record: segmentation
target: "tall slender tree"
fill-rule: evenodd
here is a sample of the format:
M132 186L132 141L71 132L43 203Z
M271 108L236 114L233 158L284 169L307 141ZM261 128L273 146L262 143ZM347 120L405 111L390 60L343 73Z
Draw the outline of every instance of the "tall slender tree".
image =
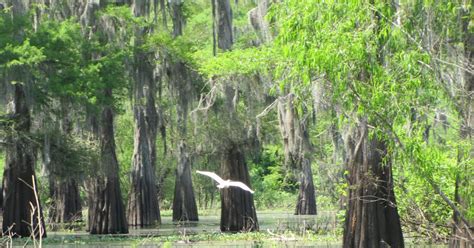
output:
M169 78L170 87L174 94L177 101L176 108L178 132L178 142L176 150L178 154L178 163L176 173L175 185L173 203L173 221L198 221L198 212L192 183L191 170L192 159L189 154L187 142L187 135L188 109L193 95L193 87L192 83L198 80L191 78L199 76L192 72L189 66L186 65L184 61L166 56L166 61ZM175 38L183 34L185 19L184 20L183 6L184 2L181 0L174 0L170 2L170 10L173 23L173 35Z
M307 118L299 119L297 111L294 105L294 94L289 93L286 97L280 98L278 106L280 130L283 140L283 144L285 152L285 162L288 168L299 172L300 176L299 181L299 192L296 207L295 214L300 215L314 215L317 213L316 204L315 191L311 166L311 158L312 146L309 138Z
M232 232L241 231L255 231L259 228L252 194L239 188L232 187L221 190L221 220L220 227L222 231L228 231ZM230 179L242 182L250 186L249 173L245 158L243 143L232 141L232 136L224 146L221 167L221 176L225 179ZM231 50L233 43L232 8L229 0L214 0L215 20L213 20L215 24L217 37L217 47L225 52ZM226 80L224 80L224 90L229 122L229 127L232 128L230 123L239 124L236 108L239 97L238 88Z
M128 233L128 224L125 215L125 210L120 189L119 168L115 150L114 125L113 109L110 105L102 106L101 114L98 125L98 135L100 143L100 158L97 178L92 179L89 200L89 232L92 234L103 234ZM112 98L111 89L104 89L104 96L108 98Z
M114 88L119 87L124 83L124 71L123 60L125 47L122 46L129 43L125 40L121 40L119 29L124 28L116 23L117 19L106 14L99 16L97 14L99 10L107 5L107 1L103 0L98 2L94 0L89 0L81 18L82 23L88 32L87 34L90 39L95 39L94 32L100 35L96 41L100 44L108 43L110 46L101 46L102 49L98 49L90 53L91 60L100 63L100 70L98 70L94 78L102 79L99 85L97 83L96 96L100 99L98 108L100 115L92 114L93 133L99 141L100 151L100 157L97 171L98 175L91 180L89 190L89 233L94 234L128 233L128 225L125 214L125 208L122 199L119 176L119 168L115 148L114 125L114 107L115 97L112 93Z
M133 98L134 104L133 108L134 116L134 151L132 163L131 181L131 187L128 202L128 220L130 225L135 226L147 226L161 223L156 184L156 143L158 127L158 114L156 106L156 96L157 90L156 83L157 79L154 74L155 67L153 62L154 58L154 53L145 51L141 48L148 33L144 27L137 27L135 31L135 45L137 49L132 66L133 70L132 74L134 83L133 90ZM135 17L139 17L148 18L151 7L151 1L144 1L134 0L132 4L133 13Z

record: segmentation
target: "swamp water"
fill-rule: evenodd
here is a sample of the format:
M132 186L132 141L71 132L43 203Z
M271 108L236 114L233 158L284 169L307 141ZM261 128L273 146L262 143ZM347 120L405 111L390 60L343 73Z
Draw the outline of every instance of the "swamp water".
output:
M340 247L340 243L336 241L332 242L326 241L316 242L307 238L306 232L325 233L320 236L336 236L330 232L335 232L337 225L335 212L322 212L315 216L296 216L291 213L258 212L257 215L260 227L260 233L236 234L235 238L231 235L224 235L219 231L220 215L200 216L199 222L173 223L170 216L162 216L162 223L159 228L129 228L129 234L119 235L90 235L84 231L76 231L72 232L62 231L58 232L48 231L48 237L43 243L43 247L50 248L62 247L66 248L79 247L86 247L101 248L112 247L116 248L129 247L214 247L324 247ZM24 246L15 241L14 246Z
M296 216L291 213L275 212L258 212L257 215L260 227L260 233L237 234L233 236L228 234L223 235L219 230L220 216L216 215L200 216L200 222L173 223L170 216L162 216L162 225L158 228L130 228L129 234L117 235L90 235L85 231L63 232L48 232L48 238L43 243L44 248L71 248L75 247L112 248L138 247L142 248L163 247L224 247L228 248L291 247L303 248L307 247L324 248L332 248L341 247L342 236L337 234L338 222L335 212L326 212L322 211L315 216ZM406 247L445 247L439 246L415 245L407 242ZM14 247L23 247L24 243L14 242ZM33 247L30 240L28 247Z

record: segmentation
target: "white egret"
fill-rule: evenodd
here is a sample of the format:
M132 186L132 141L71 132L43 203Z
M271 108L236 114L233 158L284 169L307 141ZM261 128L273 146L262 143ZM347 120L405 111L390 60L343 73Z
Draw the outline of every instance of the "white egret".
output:
M254 191L250 189L247 185L243 183L238 181L224 180L216 174L213 172L201 171L197 170L196 172L199 174L201 174L209 177L215 180L218 184L217 186L219 189L226 188L233 186L234 187L238 187L244 190L248 191L253 194L255 192Z

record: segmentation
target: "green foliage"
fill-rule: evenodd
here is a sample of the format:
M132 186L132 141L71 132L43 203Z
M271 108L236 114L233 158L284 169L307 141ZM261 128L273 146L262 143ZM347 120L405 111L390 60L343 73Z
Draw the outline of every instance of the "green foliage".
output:
M0 12L0 69L9 69L18 66L25 66L32 67L43 61L45 57L41 48L33 45L27 37L22 37L25 28L28 27L29 21L27 17L19 17L13 18L8 11L4 10ZM28 32L27 28L26 32Z
M127 110L120 115L117 116L116 121L115 137L116 141L116 147L117 159L120 166L120 183L122 191L122 198L127 200L127 196L130 190L130 172L131 168L134 145L133 143L134 141L133 137L134 133L133 126L134 128L133 115L131 109L128 105Z
M55 140L60 140L60 144L51 143L51 158L52 164L48 169L51 174L59 178L64 179L72 177L78 179L79 181L90 175L96 175L97 172L95 167L98 163L99 159L99 151L98 144L86 141L86 140L71 136L66 136L59 133L50 134L50 139Z
M403 21L398 24L395 9L382 1L345 2L310 0L273 1L268 19L277 36L273 42L253 48L256 35L248 26L248 11L256 5L254 1L233 2L235 39L233 50L212 56L212 26L210 1L184 1L185 28L183 36L173 37L166 28L154 24L150 17L134 18L129 6L105 8L97 16L99 24L107 23L107 30L85 35L77 19L61 21L43 19L34 31L30 16L12 18L9 10L0 11L0 74L22 67L31 73L34 82L29 87L35 103L49 113L58 114L57 104L67 99L76 108L98 110L105 105L112 105L119 114L116 123L117 156L121 167L120 177L124 200L129 190L129 174L133 151L133 115L126 97L132 88L128 66L137 52L170 57L218 84L239 84L239 97L236 107L236 119L243 120L231 127L223 107L226 101L218 95L202 121L189 122L195 132L188 137L193 166L213 170L219 167L219 159L214 150L229 139L242 136L243 126L254 121L255 113L265 106L244 88L264 87L251 81L254 76L267 77L274 85L270 91L267 86L258 97L273 101L272 95L284 94L289 90L295 94L299 113L303 107L318 110L314 125L310 127L311 140L315 147L313 168L319 208L334 209L342 195L347 193L341 147L334 144L334 133L342 134L345 125L363 117L368 117L371 135L379 135L390 142L390 151L393 156L394 177L398 208L404 221L420 221L424 225L433 225L445 235L451 230L445 225L451 221L452 211L440 196L435 193L430 182L434 182L450 199L454 199L454 184L457 176L462 180L473 178L472 141L459 139L459 115L456 111L456 103L446 97L449 93L441 89L435 72L433 50L439 49L439 59L451 58L450 50L462 49L465 35L459 25L472 15L471 6L459 0L421 1L401 1ZM249 165L257 208L293 208L296 189L295 176L285 172L280 138L277 131L276 115L269 115L262 119L264 150ZM168 133L166 140L159 140L157 174L162 179L161 206L168 209L172 202L174 182L173 169L177 164L174 147L178 141L174 95L165 89L160 104L164 110ZM52 172L58 175L73 174L93 174L95 145L70 137L57 137L66 143L56 148L55 159L63 166ZM423 137L434 116L436 110L447 109L452 125L445 131L432 127L429 139ZM472 181L462 182L459 193L465 197L467 209L458 206L469 219L474 218L474 195ZM207 194L219 195L214 185L207 179L195 177L193 183L201 200L208 201ZM324 91L319 103L309 102L316 84ZM228 236L193 236L197 240L233 240ZM207 92L210 87L201 85L200 79L193 82L197 93ZM7 130L2 127L9 119L0 114L0 140ZM258 240L269 237L257 232L242 238ZM169 245L181 237L156 239ZM426 39L429 30L437 42L430 44ZM168 142L171 152L164 153L163 142ZM4 164L5 154L0 148L0 164ZM147 31L143 37L137 36L138 30Z
M361 2L348 2L305 0L290 0L274 4L269 19L282 20L277 25L278 36L273 46L273 53L277 54L275 79L280 82L280 89L291 88L300 96L313 87L315 81L324 82L326 94L331 96L331 103L337 106L342 115L341 120L345 122L355 122L361 117L368 117L371 135L379 135L391 143L390 150L395 155L394 168L399 173L396 177L402 188L397 188L397 194L409 197L398 202L403 216L409 215L414 202L418 204L431 222L444 226L452 216L452 210L438 195L434 197L426 194L426 189L433 189L432 180L450 199L454 198L454 179L460 173L466 173L465 165L473 162L468 158L458 161L458 151L463 150L454 144L460 144L458 134L454 133L443 143L436 140L427 143L422 137L437 108L452 104L440 87L430 65L433 58L431 47L425 49L426 35L418 30L426 29L426 18L441 18L433 28L444 38L460 42L463 35L459 31L460 22L455 20L465 8L460 6L460 1L442 1L435 4L408 2L402 5L407 14L419 17L406 18L400 25L395 23L397 16L393 7L376 0L374 5L367 1ZM473 187L464 183L463 189L469 195ZM472 198L467 196L468 206L472 206ZM468 209L465 214L472 216L472 209Z
M172 59L179 61L185 61L186 63L193 64L192 52L196 50L194 46L196 45L185 36L181 36L173 38L171 34L167 32L157 32L148 38L146 43L143 47L147 50L152 49L156 51L161 51L172 56Z
M39 27L37 31L30 34L32 44L42 49L44 55L44 59L40 66L41 73L36 84L36 94L38 102L45 104L53 98L60 99L68 99L72 102L86 102L91 96L90 88L85 85L84 80L87 76L84 69L87 65L87 61L83 58L84 46L84 39L79 24L71 20L61 22L46 20Z
M371 5L356 3L319 2L308 1L284 1L278 9L276 15L280 17L289 16L281 25L281 29L275 47L275 52L280 51L284 61L289 61L290 67L285 63L280 63L278 76L284 76L284 82L302 82L302 84L294 83L293 88L300 92L309 86L315 79L322 78L330 83L334 101L340 103L344 110L350 112L354 110L360 115L367 115L371 124L382 128L386 128L396 121L404 121L413 106L424 104L433 100L433 85L430 79L430 73L418 61L423 61L427 64L427 56L415 46L407 43L406 39L399 28L392 26L385 7L373 10ZM371 18L374 11L384 17L376 24Z
M258 160L250 164L250 173L252 180L252 186L255 191L255 195L256 207L260 209L265 208L273 209L278 208L293 208L290 206L294 206L294 199L296 199L297 186L295 181L290 178L287 178L284 166L284 157L280 147L281 146L270 145L265 146Z
M23 43L17 46L14 46L10 44L6 45L6 46L0 55L9 60L5 64L5 68L11 68L17 66L33 66L38 64L44 60L45 58L41 49L31 45L29 40L27 38Z
M209 78L216 77L228 77L234 75L245 75L250 76L259 72L263 72L266 66L271 61L271 50L265 47L257 47L259 48L238 49L228 52L218 54L216 57L209 56L206 51L200 51L195 53L196 59L199 63L199 68L201 73Z
M410 223L419 223L426 226L433 225L437 226L439 232L446 236L449 235L450 227L445 224L451 221L453 212L447 204L432 187L430 181L440 188L450 199L454 199L455 181L457 175L463 175L462 178L469 178L473 176L473 170L468 168L472 168L473 161L472 158L459 158L459 152L465 149L471 149L473 145L468 142L459 142L456 127L445 132L441 129L435 131L441 133L429 139L428 143L424 140L422 133L414 133L410 136L402 136L405 147L404 151L397 154L397 160L400 166L394 168L395 177L398 182L396 189L397 194L405 196L398 199L398 204L401 215ZM472 182L466 181L460 189L469 195L473 188ZM464 210L462 206L458 206L468 218L472 218L474 210L470 207ZM467 206L471 206L474 202L472 196L465 199ZM440 139L445 139L440 143Z

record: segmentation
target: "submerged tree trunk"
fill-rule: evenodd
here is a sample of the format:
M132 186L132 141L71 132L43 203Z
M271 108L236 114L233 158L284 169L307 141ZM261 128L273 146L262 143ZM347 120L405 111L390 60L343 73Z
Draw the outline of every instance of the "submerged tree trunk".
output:
M50 213L50 220L55 223L65 223L75 221L82 219L82 208L80 198L80 191L77 183L75 179L71 178L67 179L60 179L56 178L54 181L50 182L51 192L51 197L52 201Z
M310 159L305 159L302 163L302 167L300 175L299 184L300 182L299 189L299 193L295 213L296 215L300 215L304 214L309 215L315 215L317 214L315 194L315 190L313 182L313 178Z
M367 124L364 120L352 133L346 140L347 150L348 156L346 160L349 172L349 199L344 228L343 247L404 247L404 243L399 216L397 210L393 188L392 170L390 157L385 142L376 137L369 138Z
M147 54L142 54L136 58L135 81L135 96L134 111L135 127L134 152L132 164L131 187L128 203L128 216L129 224L135 226L146 226L156 224L161 222L156 185L156 177L155 173L156 165L156 142L158 122L157 110L155 104L155 100L156 88L154 84L153 71L152 65L148 63Z
M180 140L178 146L178 165L176 171L176 175L173 205L173 221L198 221L198 213L196 201L192 183L191 168L191 159L187 150L186 139L187 114L188 96L186 88L187 82L181 81L177 84L185 87L178 87L179 92L178 95L177 113L178 117L178 131Z
M128 202L128 220L130 225L135 226L147 226L161 223L156 184L155 167L154 162L156 161L152 157L152 149L155 150L155 145L151 144L154 140L150 136L154 135L147 131L148 127L146 111L140 106L134 106L135 126L135 132L134 151L131 175L131 187ZM156 139L156 132L155 134L155 141Z
M221 190L221 220L220 227L221 231L226 232L255 231L259 229L256 212L253 199L253 195L249 192L237 187L229 187ZM251 188L250 182L250 178L244 156L241 149L236 145L232 145L225 153L221 168L221 175L224 180L229 179L235 181L239 181L245 184Z
M128 225L125 216L125 211L121 196L118 161L116 157L113 122L114 120L111 106L104 106L102 112L99 129L100 147L100 162L98 175L92 181L92 187L89 205L89 232L92 234L105 234L128 233ZM108 89L105 95L111 97L112 90Z
M74 221L82 220L82 210L79 187L74 175L69 172L64 173L65 170L63 162L68 159L61 148L65 147L66 137L72 132L72 125L69 114L66 109L69 107L67 103L61 103L61 109L62 119L60 122L60 130L55 129L59 136L53 134L52 137L48 134L45 138L43 150L43 163L48 174L49 178L50 195L51 201L50 205L49 218L53 223L64 223Z
M177 116L178 136L179 140L178 147L178 164L176 174L174 197L173 204L173 221L198 221L198 214L196 201L192 183L191 168L191 159L189 156L187 145L187 120L189 100L193 97L192 88L188 70L183 62L172 62L169 64L170 68L170 83L175 93L176 93L178 102L176 106L177 112Z
M185 142L181 140L179 147L178 167L176 171L175 189L174 193L173 208L173 221L198 221L198 214L196 202L192 184L191 175L191 163L187 150Z
M158 201L157 184L155 172L156 166L156 143L158 123L158 113L155 105L156 89L153 63L151 62L154 58L153 54L142 51L138 51L136 55L133 67L134 85L134 128L135 132L134 137L134 150L131 175L131 187L128 202L128 219L129 225L136 226L148 226L161 223L160 211ZM142 1L134 0L132 6L134 15L138 17L145 17L149 15L151 1ZM147 31L139 27L136 31L136 40L137 46L141 46Z
M221 231L228 232L251 231L258 231L259 228L252 194L237 187L230 187L221 190L221 220L220 225ZM226 142L222 151L224 155L222 159L221 170L221 175L224 180L228 179L242 182L250 187L250 178L248 168L246 163L242 145L236 145L233 140L237 137L231 137ZM218 29L214 31L217 36L217 47L225 51L229 51L233 44L232 10L229 0L213 0L213 9L214 25ZM240 127L236 110L238 99L238 88L231 85L230 82L225 82L225 88L226 102L229 120L228 121L229 128ZM245 132L245 128L240 130ZM214 46L216 45L214 37Z
M281 98L278 105L280 130L282 135L285 152L285 163L288 169L296 170L300 173L299 182L299 192L295 212L296 215L313 215L317 214L315 191L311 167L310 152L313 149L309 139L309 134L305 123L299 119L293 104L293 95L289 94L286 98Z
M2 229L4 234L10 234L14 236L27 237L34 235L35 237L46 236L42 214L42 210L37 193L37 188L32 188L35 184L37 186L34 168L35 162L35 150L29 137L31 122L31 118L26 98L24 86L16 83L13 87L12 109L8 109L13 119L13 125L12 127L15 132L6 136L6 159L3 178L3 224ZM32 229L36 230L32 235ZM22 74L19 70L18 75Z
M179 141L177 145L178 156L173 203L173 221L198 221L198 214L196 201L192 183L191 168L191 161L187 148L187 124L188 106L193 96L192 81L189 70L182 61L173 61L174 59L167 56L167 62L170 87L175 95L177 100L176 109L177 115L178 137ZM172 0L170 3L172 12L173 28L173 36L176 37L182 35L185 20L182 7L184 1L180 0Z
M31 188L37 185L34 168L35 164L35 150L30 136L31 118L25 85L30 84L28 76L28 71L20 66L16 66L6 73L7 86L11 88L11 98L9 106L7 110L12 120L12 132L7 135L5 148L6 150L6 157L3 178L3 220L2 229L4 234L11 234L15 236L28 237L32 235L36 237L42 236L46 236L41 206L37 192L37 188ZM20 18L28 13L30 1L26 0L14 1L6 1L7 6L12 6L12 18ZM19 31L15 36L18 41L23 41L23 31ZM19 83L13 84L14 80Z

